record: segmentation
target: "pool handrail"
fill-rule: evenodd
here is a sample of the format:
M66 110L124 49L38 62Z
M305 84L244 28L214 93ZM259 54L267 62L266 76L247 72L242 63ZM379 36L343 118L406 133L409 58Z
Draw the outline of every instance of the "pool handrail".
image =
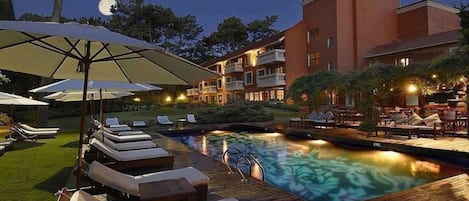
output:
M223 153L222 158L223 163L227 166L228 172L229 174L233 174L233 171L229 164L229 156L230 152L236 154L237 156L235 160L235 166L237 170L242 177L242 181L247 181L247 179L244 174L239 167L239 159L240 157L248 164L249 168L249 173L252 174L252 165L253 165L252 161L260 168L262 177L262 181L264 181L265 175L264 177L265 172L263 166L253 153L244 153L240 150L237 148L230 148L232 149L228 149ZM226 159L227 157L226 156L228 155L228 159Z

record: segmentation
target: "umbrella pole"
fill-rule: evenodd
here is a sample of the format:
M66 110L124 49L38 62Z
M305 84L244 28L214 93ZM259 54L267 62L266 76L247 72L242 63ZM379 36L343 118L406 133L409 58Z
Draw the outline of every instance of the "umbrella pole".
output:
M102 94L102 90L100 87L99 91L100 99L100 122L103 122L104 121L103 110L103 103Z
M81 110L82 110L81 116L80 127L79 141L78 154L78 158L76 176L76 188L78 189L80 188L80 184L82 163L82 148L84 131L85 127L86 107L86 101L88 86L88 79L90 63L89 57L90 55L90 43L89 40L86 44L86 53L85 57L82 62L83 62L84 68L84 74L83 91L82 102L82 106Z

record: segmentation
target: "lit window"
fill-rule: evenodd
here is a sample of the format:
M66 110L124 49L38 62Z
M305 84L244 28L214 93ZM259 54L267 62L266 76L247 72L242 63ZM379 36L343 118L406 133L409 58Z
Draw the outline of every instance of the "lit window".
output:
M314 65L320 64L320 53L318 52L314 52L316 53L311 53L309 57L310 59L310 64L316 64Z
M310 67L311 65L311 56L309 53L307 56L307 66Z
M252 72L246 72L245 75L245 85L251 85L253 84L252 80L253 76L252 78Z
M333 62L329 62L327 66L328 67L328 71L334 71L335 70L334 63Z
M396 61L396 65L404 67L408 66L410 62L410 58L408 57L405 57L401 58L397 60Z

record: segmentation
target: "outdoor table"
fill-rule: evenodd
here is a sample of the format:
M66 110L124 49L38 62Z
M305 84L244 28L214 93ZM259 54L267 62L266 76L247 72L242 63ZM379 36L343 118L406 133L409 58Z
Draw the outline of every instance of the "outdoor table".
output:
M152 182L139 184L140 195L140 199L143 201L157 200L160 201L171 201L182 200L195 201L197 196L195 188L184 178L180 178L178 179L172 179Z

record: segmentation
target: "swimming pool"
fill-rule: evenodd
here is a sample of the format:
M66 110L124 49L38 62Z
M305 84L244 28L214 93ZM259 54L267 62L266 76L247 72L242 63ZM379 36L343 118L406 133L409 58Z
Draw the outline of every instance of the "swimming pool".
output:
M463 170L401 153L386 151L351 149L347 149L322 140L292 140L281 134L275 133L256 134L218 131L196 136L177 136L173 138L204 154L221 161L224 150L236 148L246 152L250 152L257 156L265 170L265 181L273 185L307 200L365 200L385 194L406 189L440 179L455 175L463 172ZM254 176L258 176L259 171L253 171Z

